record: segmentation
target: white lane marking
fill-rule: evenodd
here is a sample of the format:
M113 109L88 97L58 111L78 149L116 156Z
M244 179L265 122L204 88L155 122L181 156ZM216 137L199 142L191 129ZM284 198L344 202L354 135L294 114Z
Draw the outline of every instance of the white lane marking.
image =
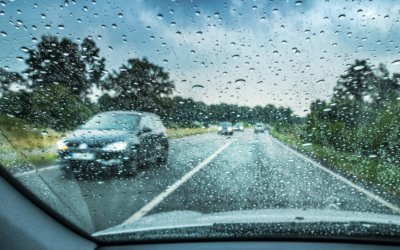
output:
M139 219L143 217L144 216L161 202L170 194L174 191L181 185L197 172L206 165L225 149L235 141L231 140L223 146L201 163L183 176L180 180L177 181L164 191L156 197L146 205L129 218L122 223L122 224L126 223L130 223Z
M281 142L275 138L271 136L275 141L284 147L285 147L300 157L317 167L332 175L338 179L340 180L363 193L387 207L400 214L400 208L397 207L391 203L374 194L359 186L347 179L320 165L315 162L307 157L299 153Z
M36 171L32 170L26 172L15 174L14 176L18 177L19 176L27 175L28 174L36 173ZM39 170L39 172L43 170L49 170L54 169L60 167L56 165L53 166L51 166L37 169Z

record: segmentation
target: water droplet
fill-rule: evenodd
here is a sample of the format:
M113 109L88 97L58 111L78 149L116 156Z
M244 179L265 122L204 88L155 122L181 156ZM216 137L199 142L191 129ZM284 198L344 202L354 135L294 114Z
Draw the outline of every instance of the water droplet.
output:
M16 57L19 61L23 61L23 57Z
M394 61L390 64L395 65L396 65L400 64L400 60L395 60L397 61Z
M278 12L278 9L273 9L274 14L275 13Z
M253 10L257 9L257 6L253 6L252 8Z
M283 39L282 44L286 44L287 42L288 41L284 40Z
M200 16L201 14L201 12L199 11L197 11L195 12L196 16Z
M171 22L171 26L175 26L177 24L175 22Z
M120 12L118 15L119 18L122 18L123 16L122 12L121 14Z
M320 84L325 83L325 80L323 79L318 81L317 80L317 84Z
M162 14L158 14L157 17L160 21L161 20L163 19L163 15Z
M4 11L0 11L0 15L5 15L5 12Z
M112 28L117 28L117 25L116 24L112 24Z
M50 29L51 27L51 25L45 25L46 30L47 29Z
M34 42L38 42L39 41L35 38L32 38L33 43Z
M17 23L21 25L24 23L20 20L17 20Z
M332 46L335 47L337 46L337 43L333 43Z
M327 108L322 111L326 112L331 111L331 108Z
M192 49L191 54L195 54L195 51L193 50Z
M354 67L354 70L357 71L365 68L365 66L362 65Z
M362 41L366 41L368 39L366 38L362 38Z
M273 54L276 55L278 54L278 51L274 51Z
M122 68L122 67L118 69L122 72L123 71L127 71L127 69L126 68Z
M172 15L174 12L174 10L171 9L170 12Z
M104 181L100 180L99 182L98 180L98 184L104 184Z
M389 17L389 15L387 15L383 17L385 18L383 19L388 19Z
M45 14L41 14L42 19L43 18L46 18L46 15Z
M179 36L181 35L181 32L177 31L179 32L176 32L176 35Z
M217 13L214 14L215 17L218 17L219 15L218 11Z
M237 59L241 56L237 55L233 55L232 57L233 59Z
M302 1L298 1L294 4L297 6L299 6L303 4L303 2Z
M21 50L25 52L28 52L29 50L29 49L25 47L21 47Z
M249 71L254 71L255 69L254 68L250 68Z
M181 83L186 83L187 81L186 80L182 80Z
M154 40L154 36L150 36L150 40Z
M376 155L372 154L367 157L371 158L376 158L378 156Z
M201 36L203 33L200 31L199 30L196 34L199 36Z
M264 81L261 81L257 82L257 84L262 84L263 82Z
M200 85L194 85L192 88L193 90L198 91L204 89L204 86Z
M311 143L303 143L302 146L311 146L313 144Z
M3 31L1 31L1 35L6 36L7 36L7 33Z
M65 28L64 25L60 25L59 24L58 29L64 29Z
M107 47L111 50L112 50L114 49L110 46Z
M46 131L41 131L42 136L43 135L47 135L49 133Z
M341 14L341 16L340 14L338 18L340 19L344 19L346 16L343 14Z
M358 13L362 13L363 11L364 10L360 9L356 12Z
M168 60L163 60L163 63L166 64L168 63Z
M247 82L243 79L239 79L235 81L236 84L241 85L246 83Z

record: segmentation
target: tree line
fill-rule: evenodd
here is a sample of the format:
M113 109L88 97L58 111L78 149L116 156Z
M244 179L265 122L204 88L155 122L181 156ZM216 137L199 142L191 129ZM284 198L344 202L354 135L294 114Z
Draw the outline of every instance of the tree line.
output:
M340 76L334 89L330 100L316 100L311 103L309 113L302 124L291 125L286 123L277 123L276 128L278 132L290 134L303 141L320 144L338 151L343 151L365 157L374 158L378 157L392 163L399 163L400 159L400 93L400 74L396 73L390 74L385 65L381 64L375 68L370 67L365 60L356 60L346 71L344 75Z
M222 121L229 121L234 122L243 120L251 123L260 122L270 123L280 121L285 121L291 124L301 121L299 117L293 116L293 112L290 108L278 107L268 104L264 107L258 106L253 108L222 103L210 105L187 98L172 95L175 87L167 72L161 67L150 62L145 58L141 59L131 58L117 70L108 70L105 58L100 56L100 50L92 39L86 37L80 45L67 38L60 39L55 36L43 36L38 44L34 46L20 48L28 55L25 61L26 69L21 72L10 72L0 68L0 123L4 126L12 126L15 119L21 120L27 124L34 124L60 131L66 131L75 129L98 112L113 110L131 110L152 112L160 115L166 124L174 123L180 126L186 126L196 121L205 124L216 123ZM93 86L106 92L93 103L88 95L92 94Z

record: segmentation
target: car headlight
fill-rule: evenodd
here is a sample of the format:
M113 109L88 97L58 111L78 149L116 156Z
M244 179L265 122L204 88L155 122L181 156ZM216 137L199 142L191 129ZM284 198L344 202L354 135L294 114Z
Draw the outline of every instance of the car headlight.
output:
M115 143L109 144L102 148L103 150L108 151L115 151L124 150L127 146L127 142L117 142Z
M64 150L68 149L68 147L65 141L57 141L56 145L57 143L57 148L60 150Z
M219 128L218 126L218 131L221 131L222 129L221 125Z
M243 130L245 128L242 126L240 126L240 130Z
M227 129L230 133L232 131L232 127L228 127Z

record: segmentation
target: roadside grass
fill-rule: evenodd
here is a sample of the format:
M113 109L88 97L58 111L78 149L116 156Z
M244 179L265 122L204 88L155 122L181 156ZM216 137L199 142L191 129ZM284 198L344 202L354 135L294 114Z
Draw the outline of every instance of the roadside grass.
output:
M270 134L282 142L292 147L297 149L305 154L313 157L325 163L359 179L365 181L378 187L383 190L388 191L400 197L400 182L399 178L400 174L400 168L381 159L375 158L368 158L345 152L338 151L326 146L314 143L308 145L291 134L281 134L275 130L271 130Z
M207 133L212 133L217 131L217 128L168 128L167 131L167 138L170 139L175 139L193 135L195 135Z

